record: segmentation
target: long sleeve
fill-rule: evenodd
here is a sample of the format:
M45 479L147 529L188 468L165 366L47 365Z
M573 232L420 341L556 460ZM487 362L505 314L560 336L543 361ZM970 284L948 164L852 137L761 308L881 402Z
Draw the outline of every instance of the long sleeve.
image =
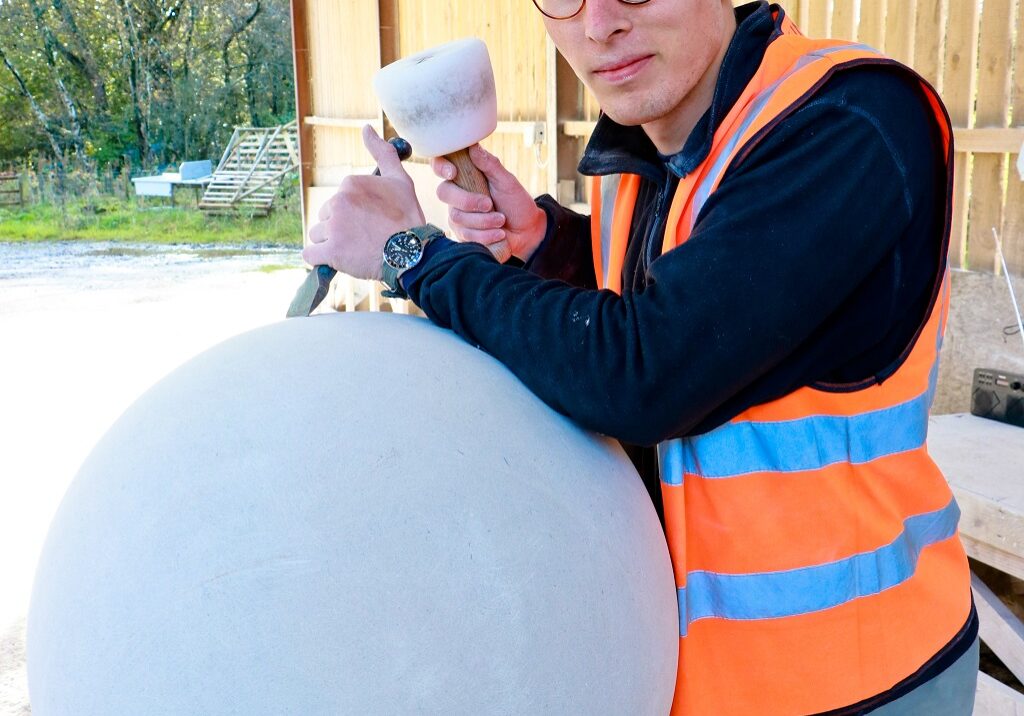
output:
M537 198L537 203L545 212L548 218L546 234L541 244L525 266L526 270L544 278L557 279L582 288L596 288L596 280L594 272L589 218L561 206L549 194Z
M647 445L690 432L794 356L815 356L813 371L828 372L877 337L870 330L854 334L830 329L871 286L869 304L880 322L894 320L900 276L893 273L909 243L923 247L917 254L937 253L938 237L917 231L927 220L916 215L934 204L935 148L918 98L883 96L877 105L889 103L901 127L849 101L848 93L831 93L798 111L730 173L706 205L688 242L656 259L650 266L647 289L618 296L497 263L480 247L447 242L431 254L408 289L411 297L435 323L449 328L506 364L538 397L586 427L632 444ZM813 348L824 333L834 338L825 352ZM927 277L938 271L938 262L917 267ZM809 372L789 379L807 383Z

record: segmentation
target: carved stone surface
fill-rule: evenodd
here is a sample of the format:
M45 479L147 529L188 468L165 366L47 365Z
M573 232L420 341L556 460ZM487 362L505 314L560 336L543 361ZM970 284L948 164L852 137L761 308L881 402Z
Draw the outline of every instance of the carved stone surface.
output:
M665 714L672 699L677 656L677 605L666 544L644 487L617 445L588 434L545 406L500 364L447 332L419 319L383 314L334 314L282 322L229 340L182 366L139 399L100 441L71 486L53 522L37 574L28 623L28 676L34 714L217 714L344 713Z

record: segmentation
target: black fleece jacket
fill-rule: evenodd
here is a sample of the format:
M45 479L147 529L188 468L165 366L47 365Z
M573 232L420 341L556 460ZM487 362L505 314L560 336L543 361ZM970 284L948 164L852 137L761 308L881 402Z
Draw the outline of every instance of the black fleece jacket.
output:
M624 269L622 296L595 289L589 221L543 196L537 201L549 214L548 236L526 267L497 263L483 247L444 240L432 243L422 263L404 278L410 296L435 323L449 328L502 361L543 401L590 429L623 441L658 504L656 461L651 450L629 449L711 430L751 406L770 401L809 384L845 385L885 379L922 322L941 263L945 183L940 142L919 85L904 72L870 65L838 72L805 104L769 133L738 168L730 169L701 212L689 242L659 257L664 218L658 207L708 154L713 133L756 71L777 27L767 2L737 8L738 28L724 59L712 105L676 156L661 157L640 127L624 127L602 115L579 167L584 174L635 173L643 177Z
M834 74L813 97L773 129L738 166L731 168L703 208L687 243L659 256L667 206L679 181L706 159L714 132L755 73L778 26L766 1L737 8L738 28L723 62L712 105L677 155L661 156L640 127L624 127L602 115L578 169L585 174L635 173L642 177L623 269L622 295L596 290L589 221L545 196L537 200L549 217L546 239L525 267L514 261L501 266L481 246L442 240L429 244L424 260L403 278L408 293L431 319L498 358L544 401L589 429L620 439L635 463L663 520L655 444L663 440L708 432L745 410L810 385L839 391L880 382L892 374L923 321L945 261L944 244L946 175L941 141L919 83L902 69L871 64ZM861 714L894 700L940 674L976 641L978 625L974 609L962 630L920 670L886 692L832 713Z

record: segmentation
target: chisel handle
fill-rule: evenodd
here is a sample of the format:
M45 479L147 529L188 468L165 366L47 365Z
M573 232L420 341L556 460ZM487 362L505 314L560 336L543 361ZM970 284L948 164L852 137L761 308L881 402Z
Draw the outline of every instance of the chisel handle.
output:
M287 317L309 316L322 302L328 293L331 282L337 274L336 270L326 265L316 265L300 287L287 312ZM411 156L412 148L408 141L397 136L387 141L395 147L400 160L403 161ZM381 174L378 166L373 173L376 177Z

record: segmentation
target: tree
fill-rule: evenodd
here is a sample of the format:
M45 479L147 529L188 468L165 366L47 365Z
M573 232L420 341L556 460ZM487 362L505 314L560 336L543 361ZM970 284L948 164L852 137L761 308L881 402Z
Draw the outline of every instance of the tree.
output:
M290 120L295 115L288 3L284 0L226 0L216 3L197 0L0 0L0 139L0 163L35 153L57 157L68 154L103 165L127 155L142 163L168 163L200 157L216 158L236 123L273 124Z

